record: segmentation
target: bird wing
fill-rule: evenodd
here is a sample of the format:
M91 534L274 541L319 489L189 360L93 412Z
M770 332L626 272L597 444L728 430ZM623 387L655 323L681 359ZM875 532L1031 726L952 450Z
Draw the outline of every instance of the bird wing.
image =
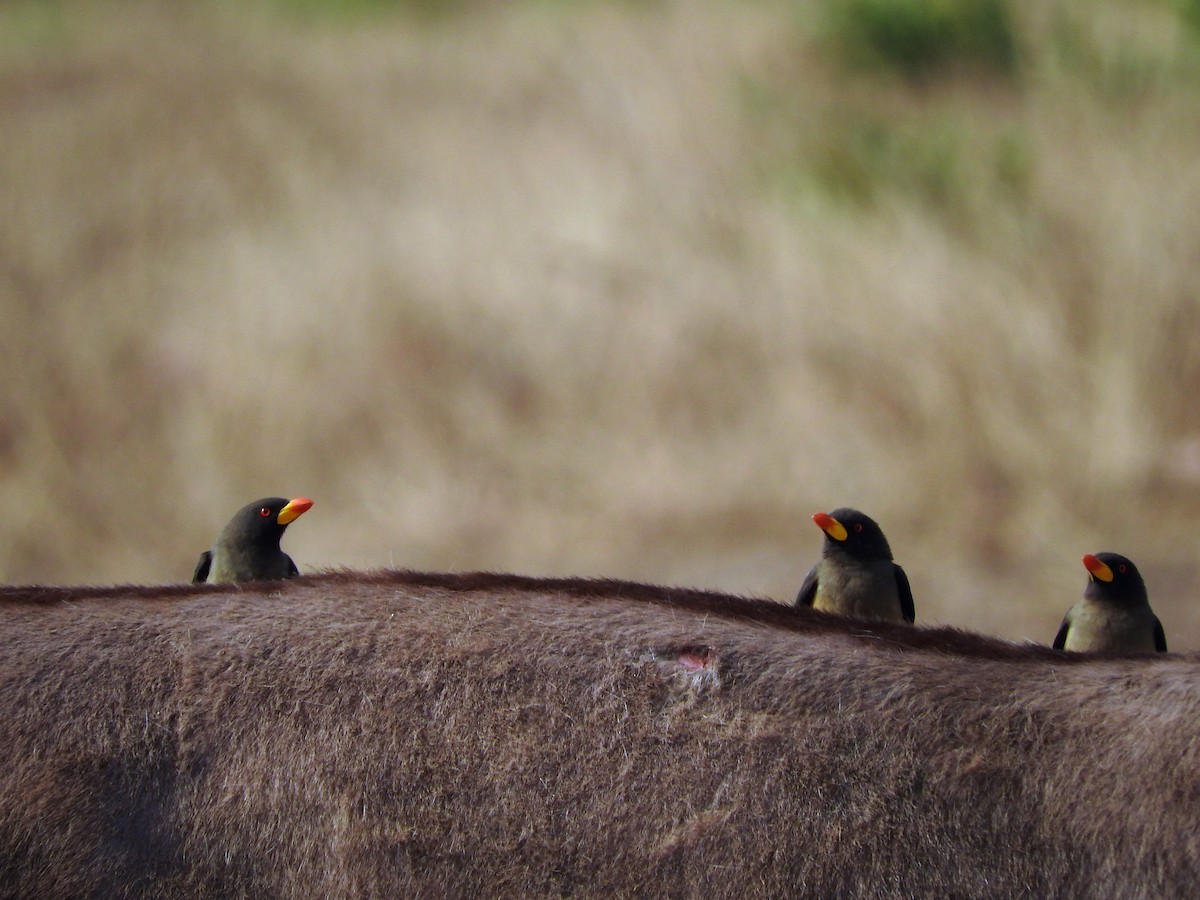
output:
M1070 627L1070 612L1068 611L1062 622L1059 630L1052 644L1052 648L1058 650L1063 650L1065 647L1065 643Z
M905 621L911 624L915 622L915 607L910 585L906 573L899 565L894 565L898 592L902 615Z
M193 574L192 583L202 583L206 582L211 567L212 557L212 552L207 550L201 553Z
M794 605L812 607L815 600L818 586L817 566L815 564L806 575L796 599Z
M297 577L300 573L297 566L289 555L283 554L287 562L287 573L284 577L288 578Z
M1154 638L1155 648L1157 652L1167 652L1167 646L1165 637L1165 633L1160 621L1155 616Z

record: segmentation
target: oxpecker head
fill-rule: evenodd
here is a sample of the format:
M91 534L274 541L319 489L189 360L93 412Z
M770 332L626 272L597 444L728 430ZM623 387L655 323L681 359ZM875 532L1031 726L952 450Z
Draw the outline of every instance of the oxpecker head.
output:
M880 526L872 519L860 511L850 508L838 508L829 513L815 513L812 518L825 534L824 553L843 554L866 560L892 560L892 553Z
M285 498L272 497L256 501L239 510L225 527L223 536L227 541L231 539L241 545L251 547L277 548L281 537L289 524L313 506L313 501L302 497L289 500Z
M1135 565L1127 558L1116 553L1102 552L1097 554L1084 554L1082 561L1089 574L1088 582L1083 595L1087 598L1125 605L1131 605L1148 602L1147 591L1143 579Z

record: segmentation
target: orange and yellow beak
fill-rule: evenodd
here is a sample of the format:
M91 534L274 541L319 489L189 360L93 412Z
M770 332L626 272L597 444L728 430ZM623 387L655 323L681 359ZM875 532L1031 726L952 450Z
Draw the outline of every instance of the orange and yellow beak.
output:
M277 521L279 525L285 526L289 524L313 506L313 500L301 497L290 500L280 511L277 517Z
M1111 568L1092 554L1085 554L1082 559L1084 565L1089 572L1092 578L1106 582L1111 582L1114 576Z
M840 542L847 539L848 534L845 528L839 521L825 513L817 513L812 516L814 522L827 534L832 538Z

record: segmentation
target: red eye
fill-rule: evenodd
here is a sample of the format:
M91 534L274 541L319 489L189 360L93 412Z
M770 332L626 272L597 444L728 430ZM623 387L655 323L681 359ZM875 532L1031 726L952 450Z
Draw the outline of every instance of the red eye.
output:
M853 526L856 533L861 533L863 529L863 525L861 523L857 523Z
M1118 572L1122 573L1126 572L1126 565L1122 564L1121 563L1118 567Z
M259 511L259 515L264 518L270 517L271 513L270 508L266 507L262 507Z

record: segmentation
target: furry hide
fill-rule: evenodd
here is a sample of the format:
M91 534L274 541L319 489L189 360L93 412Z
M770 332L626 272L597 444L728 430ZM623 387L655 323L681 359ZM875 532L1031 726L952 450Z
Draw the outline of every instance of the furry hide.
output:
M1003 642L955 630L860 622L759 600L622 582L400 572L339 573L257 585L0 589L0 895L7 897L127 897L740 896L1183 896L1200 880L1200 835L1195 826L1200 787L1200 659L1184 655L1107 659Z

